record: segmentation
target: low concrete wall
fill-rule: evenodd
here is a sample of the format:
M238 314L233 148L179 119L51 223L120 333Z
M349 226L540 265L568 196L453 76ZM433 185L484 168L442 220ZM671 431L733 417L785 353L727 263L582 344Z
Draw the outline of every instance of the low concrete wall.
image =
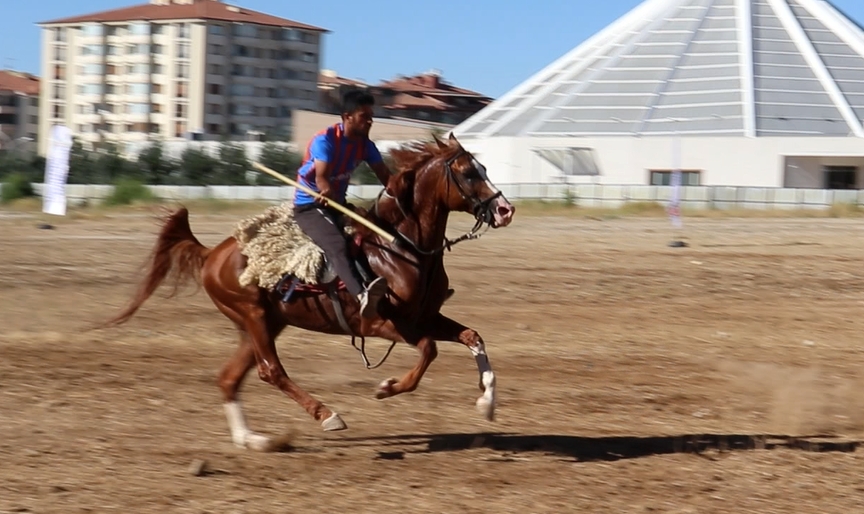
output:
M738 208L773 209L826 208L838 203L848 203L864 205L864 190L835 190L713 186L681 187L682 207L693 209L723 209ZM503 184L498 186L510 201L526 200L563 201L567 199L583 207L617 208L629 202L657 202L665 205L670 199L672 191L671 186L570 184ZM294 187L285 186L148 186L154 194L163 199L176 200L211 199L238 201L251 200L274 202L288 201L293 197ZM66 185L67 200L70 204L97 203L112 193L113 185ZM377 196L382 187L374 185L351 185L348 192L349 200L371 200ZM34 190L41 195L44 185L35 182Z

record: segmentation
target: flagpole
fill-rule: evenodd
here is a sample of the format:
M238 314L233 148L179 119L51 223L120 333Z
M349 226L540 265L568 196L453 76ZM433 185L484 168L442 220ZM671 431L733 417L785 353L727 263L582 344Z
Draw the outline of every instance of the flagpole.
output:
M681 151L682 141L678 126L679 119L672 119L674 130L674 134L672 148L672 156L673 164L670 184L672 187L672 192L669 204L667 209L673 229L672 236L669 246L677 248L688 246L680 237L680 232L682 228L681 209L681 185L682 180L681 163Z

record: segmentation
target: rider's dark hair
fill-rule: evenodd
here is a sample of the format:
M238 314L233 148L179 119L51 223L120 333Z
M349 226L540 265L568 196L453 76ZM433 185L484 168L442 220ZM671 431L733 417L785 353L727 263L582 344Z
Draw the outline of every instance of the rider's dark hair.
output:
M358 89L353 89L343 95L342 100L341 112L345 114L351 113L363 106L374 106L374 97L366 91Z

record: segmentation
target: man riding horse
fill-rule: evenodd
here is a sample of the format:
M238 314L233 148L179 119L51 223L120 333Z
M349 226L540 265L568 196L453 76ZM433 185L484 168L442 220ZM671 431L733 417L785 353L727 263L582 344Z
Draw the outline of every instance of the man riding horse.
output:
M349 255L348 241L344 234L342 214L328 205L332 201L346 206L346 194L351 176L359 163L365 161L374 172L383 186L387 186L391 173L375 144L368 136L372 125L374 99L370 94L357 90L351 90L343 96L341 108L341 122L333 125L315 135L307 145L302 165L298 171L298 182L318 193L321 197L317 198L297 188L294 197L294 219L303 232L319 246L348 290L359 302L361 315L367 318L375 316L378 302L387 290L386 278L377 277L365 286Z

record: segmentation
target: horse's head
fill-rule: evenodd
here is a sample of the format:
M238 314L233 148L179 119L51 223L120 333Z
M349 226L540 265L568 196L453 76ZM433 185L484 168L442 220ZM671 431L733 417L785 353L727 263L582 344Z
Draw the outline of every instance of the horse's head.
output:
M503 227L510 224L516 209L490 181L486 169L471 153L464 149L452 133L447 142L443 142L436 137L435 141L439 148L450 150L449 156L443 164L446 177L444 199L450 211L461 211L473 214L477 220L487 223L494 228Z

